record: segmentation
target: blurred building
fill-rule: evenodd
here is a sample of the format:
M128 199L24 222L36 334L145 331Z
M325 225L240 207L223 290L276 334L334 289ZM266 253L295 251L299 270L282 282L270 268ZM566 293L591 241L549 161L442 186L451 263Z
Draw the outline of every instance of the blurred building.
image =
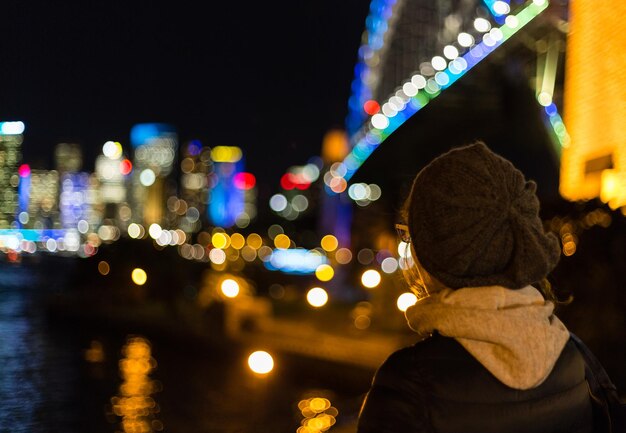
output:
M77 229L79 232L84 233L98 226L101 221L101 213L99 209L98 184L97 180L94 175L86 172L69 172L61 175L61 186L59 198L59 204L60 222L61 228L68 229Z
M19 169L20 182L19 183L19 204L18 219L20 228L35 229L50 229L59 228L60 224L58 208L59 190L59 173L55 170L44 170L32 169L24 163Z
M122 146L119 142L108 141L103 145L102 154L96 158L95 167L95 174L98 182L99 192L98 196L101 209L101 220L121 228L126 228L131 220L132 214L128 201L128 194L129 178L132 172L132 164L130 160L125 157Z
M599 197L614 209L626 205L626 141L623 134L626 124L626 84L624 77L626 58L618 54L626 45L626 34L623 30L623 17L626 13L626 3L617 3L569 1L570 16L566 64L565 91L565 120L571 140L570 145L563 150L561 169L560 190L565 198L572 200L585 200Z
M214 225L221 227L232 227L243 217L245 220L245 189L239 188L236 179L241 178L244 168L244 159L242 150L238 147L232 146L217 146L211 149L211 158L213 162L214 172L210 199L208 205L208 211L209 221ZM249 223L249 215L247 220Z
M55 148L54 157L55 155L55 166L59 173L72 172L78 172L82 167L83 158L82 157L82 151L80 145L73 143L59 143Z
M177 221L175 225L187 233L197 232L208 220L207 216L210 193L210 188L215 182L213 171L213 163L211 159L211 149L205 146L198 140L193 140L183 146L180 167L180 198L173 196L169 197L167 203L171 218Z
M77 230L84 234L90 231L96 231L102 220L102 208L99 195L99 183L95 175L81 171L83 164L83 153L80 145L76 143L58 143L54 150L56 174L41 178L45 181L52 181L56 175L58 184L57 188L58 196L58 220L53 224L64 229ZM37 198L38 194L35 190L34 175L31 181L31 195ZM48 189L54 189L48 183Z
M161 224L165 217L167 210L166 206L167 198L176 194L176 185L171 176L174 167L178 145L178 139L176 131L173 126L160 123L146 123L134 125L131 131L131 142L134 152L133 164L134 168L131 180L131 199L132 221L149 225L153 223Z
M19 121L15 122L0 122L0 228L16 228L15 218L18 207L18 193L17 189L19 184L18 165L21 159L21 146L23 141L24 123Z

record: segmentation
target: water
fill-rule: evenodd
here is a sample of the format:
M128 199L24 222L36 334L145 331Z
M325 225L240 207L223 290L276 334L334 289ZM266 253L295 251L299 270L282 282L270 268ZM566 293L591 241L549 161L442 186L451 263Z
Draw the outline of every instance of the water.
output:
M50 294L63 289L63 280L50 281L47 272L37 272L27 267L12 267L2 264L0 271L0 432L20 432L105 433L140 431L195 432L295 432L307 415L318 423L336 422L330 432L352 431L360 403L368 384L367 374L353 378L344 367L327 365L283 355L274 371L265 377L253 374L246 364L247 348L233 347L200 347L192 341L175 341L132 329L116 331L86 323L58 323L47 316L44 301Z

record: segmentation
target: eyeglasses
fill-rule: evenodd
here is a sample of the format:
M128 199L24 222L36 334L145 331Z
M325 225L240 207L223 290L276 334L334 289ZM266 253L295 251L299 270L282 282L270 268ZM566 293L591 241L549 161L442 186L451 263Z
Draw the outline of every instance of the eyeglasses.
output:
M411 240L408 226L404 224L395 224L395 227L399 238L402 242L409 243L411 242Z

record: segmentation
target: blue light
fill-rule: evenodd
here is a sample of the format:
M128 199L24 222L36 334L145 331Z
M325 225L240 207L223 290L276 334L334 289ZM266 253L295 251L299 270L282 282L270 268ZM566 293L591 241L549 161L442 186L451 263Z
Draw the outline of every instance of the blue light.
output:
M19 135L23 133L25 129L24 123L20 121L13 121L9 122L0 122L0 135Z
M60 229L46 229L42 230L34 229L0 229L0 241L8 237L14 237L20 240L24 240L34 242L43 242L49 239L53 239L57 240L66 236L68 230Z
M553 103L552 103L544 108L547 115L552 117L558 113L556 105Z
M233 179L234 175L244 170L244 159L242 158L235 163L225 162L214 162L214 169L218 179L214 188L209 192L210 196L210 200L208 204L208 214L213 224L222 227L231 227L235 224L238 217L244 210L244 191L235 187Z
M143 124L137 124L132 127L130 135L131 145L135 148L140 146L157 137L160 137L164 135L175 134L176 132L175 128L169 124L159 123L145 123Z
M20 176L19 180L18 191L18 213L20 213L28 210L29 203L30 199L31 181L31 177L29 172L28 176ZM17 220L19 224L21 228L21 223Z
M188 154L192 156L196 156L200 154L202 149L202 145L200 141L198 140L192 140L188 145L187 150Z
M384 36L388 29L388 21L391 17L393 13L393 6L397 0L373 0L370 4L370 12L365 21L365 30L363 36L363 40L367 41L358 49L358 61L354 69L354 78L351 86L352 96L349 100L348 114L345 122L348 135L353 136L363 124L367 118L367 116L363 109L363 105L367 100L371 99L371 91L364 81L370 68L365 61L384 45Z
M300 248L295 249L287 249L283 250L279 249L274 250L269 261L265 262L265 267L270 270L283 272L289 274L298 274L300 275L313 274L319 266L328 262L327 258L319 253Z
M82 219L87 219L92 207L86 200L89 194L88 191L90 183L89 180L89 173L83 172L76 172L74 173L65 173L61 180L61 192L59 198L59 209L60 213L61 227L67 229L73 229L77 227L77 223Z
M495 5L498 1L509 4L509 0L483 0L483 2L495 20L498 24L503 24L506 16L506 14L501 13L496 10Z

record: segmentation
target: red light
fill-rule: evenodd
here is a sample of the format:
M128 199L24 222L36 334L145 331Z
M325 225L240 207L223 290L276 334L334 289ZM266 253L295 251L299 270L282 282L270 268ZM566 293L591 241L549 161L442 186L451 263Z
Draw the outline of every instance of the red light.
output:
M123 175L127 175L131 173L132 169L132 164L130 160L126 159L124 159L124 160L120 162L120 171Z
M19 176L22 177L27 177L29 176L31 171L29 165L27 164L23 164L19 167L18 172Z
M241 172L234 175L233 180L235 187L242 190L249 190L254 187L256 183L256 179L254 175L250 173L245 172Z
M380 111L380 107L379 103L373 100L369 100L364 103L363 110L369 115L373 115L379 112Z
M310 187L310 183L302 183L300 184L296 184L295 187L299 190L305 190L309 188Z
M311 184L307 178L301 174L287 173L282 176L280 183L283 189L288 190L296 189L301 190L305 190L309 188Z
M300 190L305 190L309 188L311 183L310 182L307 177L302 174L292 174L292 180L296 188Z
M18 253L14 250L10 250L7 254L7 259L8 257L9 262L18 262L20 261L20 257Z
M86 256L91 256L96 254L97 250L97 248L91 244L89 243L87 243L83 245L84 251Z
M285 173L281 178L280 183L282 188L286 190L291 190L295 188L295 186L292 180L292 176L291 173Z

